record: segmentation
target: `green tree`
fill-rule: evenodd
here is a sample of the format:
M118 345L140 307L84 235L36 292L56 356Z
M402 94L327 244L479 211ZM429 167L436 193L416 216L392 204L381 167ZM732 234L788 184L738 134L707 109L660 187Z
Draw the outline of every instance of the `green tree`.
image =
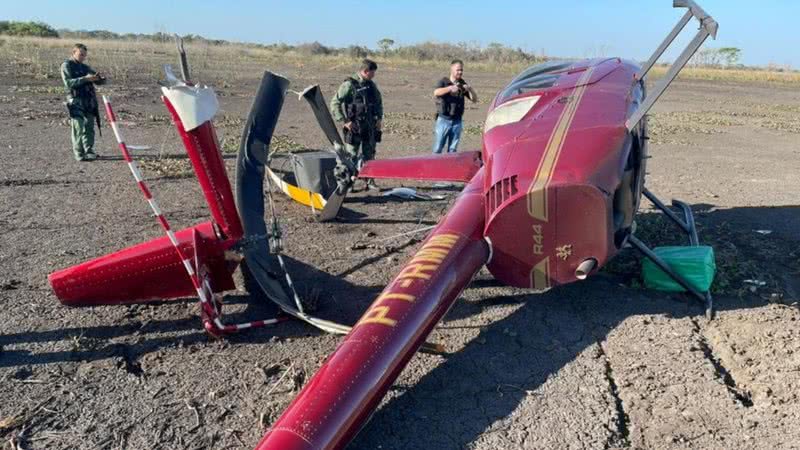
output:
M50 26L44 23L38 22L26 22L0 21L0 34L19 36L55 37L59 37L58 32Z
M723 47L718 50L723 61L729 66L733 66L738 64L741 56L741 49L733 47Z
M388 53L388 52L395 43L395 41L389 38L383 38L376 43L384 54Z

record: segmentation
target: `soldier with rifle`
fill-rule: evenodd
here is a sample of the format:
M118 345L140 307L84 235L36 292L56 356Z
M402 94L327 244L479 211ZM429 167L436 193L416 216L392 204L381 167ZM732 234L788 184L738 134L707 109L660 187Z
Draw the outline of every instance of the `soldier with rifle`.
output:
M350 165L359 168L367 161L374 159L376 151L376 143L381 141L383 111L382 98L379 90L373 81L378 65L372 60L364 59L359 70L355 75L346 79L341 85L331 101L330 106L334 119L343 124L345 151L351 157ZM335 172L337 179L348 176L346 166L340 161L337 165ZM367 187L376 188L372 179L367 181Z
M61 65L61 75L67 94L66 104L70 118L73 155L77 161L92 161L98 158L94 146L95 141L94 124L97 123L99 132L100 126L99 109L94 86L104 84L106 80L103 76L84 63L87 56L87 47L80 43L73 45L72 56Z

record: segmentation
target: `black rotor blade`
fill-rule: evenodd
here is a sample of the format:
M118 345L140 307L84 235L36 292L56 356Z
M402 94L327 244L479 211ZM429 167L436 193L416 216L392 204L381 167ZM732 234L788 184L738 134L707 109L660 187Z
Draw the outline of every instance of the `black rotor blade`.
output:
M326 104L323 96L321 90L317 84L304 90L302 95L308 102L318 122L326 137L334 147L339 147L343 146L343 141L336 125Z
M245 247L245 263L242 267L246 284L246 288L250 294L258 297L256 289L258 289L269 299L280 306L283 309L294 309L288 296L280 280L278 273L274 270L275 262L269 255L267 249L263 249L256 246ZM256 284L251 283L254 279Z
M347 185L342 193L338 187L326 201L326 203L324 207L316 217L317 221L322 222L330 221L336 218L343 202L350 189L351 184L347 184Z
M244 252L247 263L246 268L267 296L275 302L286 303L288 299L280 283L273 274L279 273L279 265L270 255L267 243L268 233L265 218L264 178L270 142L283 105L286 90L290 84L287 79L267 71L263 76L244 128L236 164L236 198L240 217L244 231Z
M309 104L320 126L328 140L333 146L339 162L345 165L350 171L352 175L356 174L357 170L352 161L351 157L344 150L344 144L337 126L334 121L319 86L314 85L305 89L302 94ZM331 220L336 217L347 194L352 184L349 179L343 191L340 188L334 191L327 200L324 208L317 217L318 221L323 222Z

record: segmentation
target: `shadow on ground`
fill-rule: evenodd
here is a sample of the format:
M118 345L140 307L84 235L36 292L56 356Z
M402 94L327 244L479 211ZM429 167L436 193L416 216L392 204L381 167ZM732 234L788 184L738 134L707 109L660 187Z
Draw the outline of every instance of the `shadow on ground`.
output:
M512 414L524 398L588 348L605 340L609 332L629 317L651 315L703 321L703 306L684 295L670 295L631 287L629 279L611 271L591 278L585 282L559 287L542 294L516 293L496 296L497 284L491 280L475 280L470 289L488 292L482 301L458 302L445 321L474 316L499 305L519 304L519 308L505 318L480 327L480 333L461 350L447 357L412 386L395 386L390 400L380 408L350 448L464 448L481 436L496 422ZM0 368L44 364L62 361L88 361L117 356L135 373L138 359L145 354L176 343L175 332L182 332L179 339L185 344L206 342L207 338L199 329L199 319L187 319L7 334L0 336L0 346L7 348L0 354ZM765 276L766 272L795 279L797 267L786 264L789 248L796 248L793 231L800 228L800 207L712 209L707 205L695 205L701 241L721 247L717 254L731 254L748 259L748 267L763 273L740 272L719 274L732 286L746 276ZM325 302L320 306L319 315L345 323L354 323L383 286L357 286L290 258L289 265L298 286L324 286ZM265 344L274 336L306 336L319 334L315 330L295 320L274 327L230 337L233 345ZM77 335L100 342L100 347L94 349L33 353L18 348L26 344L61 341ZM768 301L755 295L731 295L735 289L716 297L716 309L724 311L763 307ZM652 230L643 234L651 240L668 236L659 224L663 219L653 214L644 214L639 217L640 226ZM256 317L269 306L246 303L244 297L229 296L228 303L248 305L239 316ZM619 423L609 443L618 442L626 434L624 423ZM132 335L141 336L136 343L106 343L112 339ZM764 235L753 230L773 227L777 233ZM374 260L365 260L352 266L358 268ZM727 264L719 264L721 271L732 270ZM464 416L453 421L454 412Z

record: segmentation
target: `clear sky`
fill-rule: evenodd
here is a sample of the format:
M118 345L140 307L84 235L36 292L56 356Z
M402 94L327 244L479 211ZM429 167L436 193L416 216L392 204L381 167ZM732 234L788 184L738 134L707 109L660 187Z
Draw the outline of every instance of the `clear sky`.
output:
M375 48L379 38L391 38L401 45L429 40L485 44L497 42L540 54L565 57L618 56L642 60L647 58L686 10L672 8L672 0L558 0L554 1L448 0L399 0L393 1L367 0L243 1L197 0L193 1L147 0L130 1L86 0L77 3L63 0L40 0L18 1L5 0L0 11L0 20L33 20L45 22L56 28L101 29L118 32L198 34L210 38L263 43L285 42L291 44L315 41L338 47L354 44ZM720 23L717 41L708 41L705 46L741 48L743 63L750 65L779 64L800 68L800 0L697 0L699 4ZM688 26L678 43L686 43L697 28ZM678 51L674 51L665 57L672 60Z

